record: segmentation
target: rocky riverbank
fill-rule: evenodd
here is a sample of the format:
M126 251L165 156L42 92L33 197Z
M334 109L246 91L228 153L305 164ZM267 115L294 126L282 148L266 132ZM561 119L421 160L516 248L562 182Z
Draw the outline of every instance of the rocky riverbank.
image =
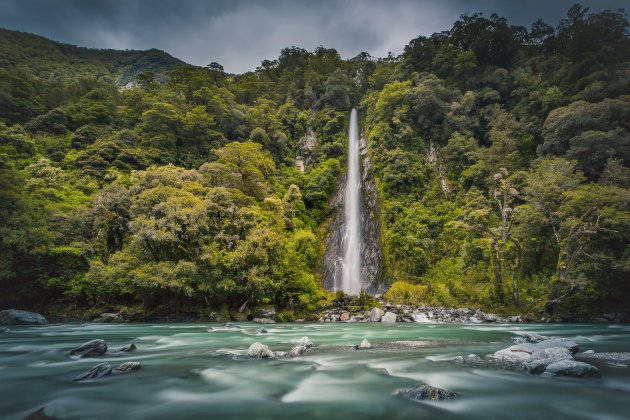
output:
M332 308L323 312L319 318L319 322L383 322L387 323L404 322L474 323L509 323L532 322L537 321L537 319L515 315L504 317L491 313L484 312L479 309L465 308L434 307L406 305L397 305L380 299L376 300L375 305L371 308L352 306L350 299L337 299Z

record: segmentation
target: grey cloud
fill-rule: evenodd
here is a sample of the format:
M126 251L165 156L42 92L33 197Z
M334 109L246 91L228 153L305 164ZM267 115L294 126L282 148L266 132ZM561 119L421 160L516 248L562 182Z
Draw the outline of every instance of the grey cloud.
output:
M0 27L36 33L58 41L96 48L137 49L159 48L190 63L204 65L212 61L220 62L229 72L242 72L254 69L263 60L276 58L282 48L294 45L311 50L320 45L337 49L345 57L351 57L364 50L375 56L385 56L388 52L399 53L412 38L448 29L461 14L481 11L488 15L494 12L517 24L528 25L539 17L554 25L576 0L531 0L513 1L491 0L415 0L293 0L250 1L246 0L71 0L3 0L0 4ZM590 0L581 2L595 10L622 8L624 0Z

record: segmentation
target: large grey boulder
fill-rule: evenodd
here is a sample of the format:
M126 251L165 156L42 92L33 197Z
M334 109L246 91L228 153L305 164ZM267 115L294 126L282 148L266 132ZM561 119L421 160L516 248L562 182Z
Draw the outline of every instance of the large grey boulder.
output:
M43 315L37 313L13 309L6 310L0 311L0 325L39 325L48 323L48 322Z
M85 343L75 348L70 351L70 355L75 356L82 358L97 357L103 355L107 350L107 345L105 341L101 339L96 339Z
M94 366L90 369L80 374L74 378L74 381L81 381L81 380L98 378L111 374L112 370L111 366L107 363L101 363Z
M382 317L385 313L382 309L375 307L370 310L368 321L373 322L380 322Z
M247 355L248 358L275 358L274 352L270 350L268 346L258 342L256 342L251 344L248 350Z
M582 378L583 377L596 377L600 376L600 372L598 368L592 365L583 362L572 360L561 360L548 365L542 374L544 376L565 376Z
M382 317L380 321L382 322L389 323L395 323L397 318L397 316L395 313L391 312L386 312Z
M460 394L454 392L424 384L413 388L400 389L396 391L394 395L418 402L423 401L437 401L454 399L460 397Z

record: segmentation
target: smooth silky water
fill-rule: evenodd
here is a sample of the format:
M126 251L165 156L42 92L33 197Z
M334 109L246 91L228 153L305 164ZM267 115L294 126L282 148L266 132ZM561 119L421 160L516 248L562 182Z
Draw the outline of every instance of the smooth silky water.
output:
M518 372L462 366L449 361L454 356L475 353L482 356L508 346L515 335L526 331L570 338L580 345L581 351L592 349L598 352L628 351L630 347L630 325L462 325L405 323L389 324L294 324L266 326L267 334L256 334L260 325L244 323L235 328L214 324L67 324L36 327L13 327L11 334L0 334L0 417L17 419L45 406L47 414L61 418L88 419L260 418L265 419L292 418L480 418L584 418L618 419L630 417L630 367L594 361L603 373L599 379L547 378ZM249 345L257 340L268 345L274 350L290 350L296 340L306 334L317 346L300 358L273 360L234 359L232 355L244 355ZM461 393L462 399L452 401L417 403L391 396L396 389L413 386L421 382ZM139 346L136 352L120 357L110 356L79 360L70 359L67 352L73 347L94 338L104 338L112 350L131 342ZM142 362L141 371L75 383L74 376L100 362L109 362L113 367L130 360ZM372 349L359 351L348 348L366 338L374 345L397 340L425 340L437 342L437 347L411 350Z
M359 157L359 140L358 117L356 109L352 109L348 133L348 157L347 178L344 199L344 207L345 229L343 240L343 247L344 251L342 276L340 284L336 284L336 288L352 295L358 295L361 289L361 258L360 254L361 244L361 179Z

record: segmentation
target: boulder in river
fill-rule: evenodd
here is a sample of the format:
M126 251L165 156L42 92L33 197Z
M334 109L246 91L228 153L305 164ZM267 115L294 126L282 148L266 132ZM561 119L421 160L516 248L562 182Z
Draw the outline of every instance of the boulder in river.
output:
M118 350L120 352L132 352L136 350L137 348L135 344L131 343L123 347Z
M256 323L263 324L275 324L275 322L273 319L267 318L254 318L252 321Z
M386 323L395 323L397 318L397 316L395 313L391 312L386 312L382 317L380 321Z
M589 364L571 359L565 359L552 363L547 366L542 374L544 376L565 376L582 378L583 377L600 377L600 372L598 368Z
M85 343L75 348L70 351L70 355L77 355L81 358L96 357L103 355L107 350L107 345L105 341L101 339L96 339Z
M362 341L356 348L360 350L368 349L372 348L372 346L370 342L366 339L364 338Z
M94 366L90 369L80 374L74 378L74 381L81 381L81 380L98 378L111 374L112 370L111 366L107 363L101 363Z
M0 333L9 333L12 331L9 328L1 327L0 328Z
M141 368L141 364L139 362L131 361L123 363L115 369L116 373L126 373L138 370Z
M575 357L579 359L588 361L595 360L600 360L606 362L610 365L618 367L627 367L630 362L630 352L596 352L591 350L576 355Z
M0 325L39 325L48 323L44 316L37 313L13 309L9 309L0 311Z
M373 322L380 322L382 317L385 313L382 309L375 307L370 310L368 321Z
M302 355L306 352L307 349L308 348L302 345L297 345L291 350L290 355L292 357L298 357Z
M599 376L599 370L594 366L581 362L576 361L573 356L579 349L578 345L573 341L563 338L553 338L532 334L525 334L516 340L519 343L496 352L488 357L489 363L503 367L523 369L533 374L541 374L545 376L559 376L588 377Z
M424 384L416 387L397 390L394 395L414 401L437 401L454 399L460 397L460 394L450 391Z
M247 358L275 358L274 352L269 349L269 347L259 342L255 342L250 345L247 354Z
M301 345L307 348L310 348L314 346L314 343L306 336L305 336L296 341L298 345Z

